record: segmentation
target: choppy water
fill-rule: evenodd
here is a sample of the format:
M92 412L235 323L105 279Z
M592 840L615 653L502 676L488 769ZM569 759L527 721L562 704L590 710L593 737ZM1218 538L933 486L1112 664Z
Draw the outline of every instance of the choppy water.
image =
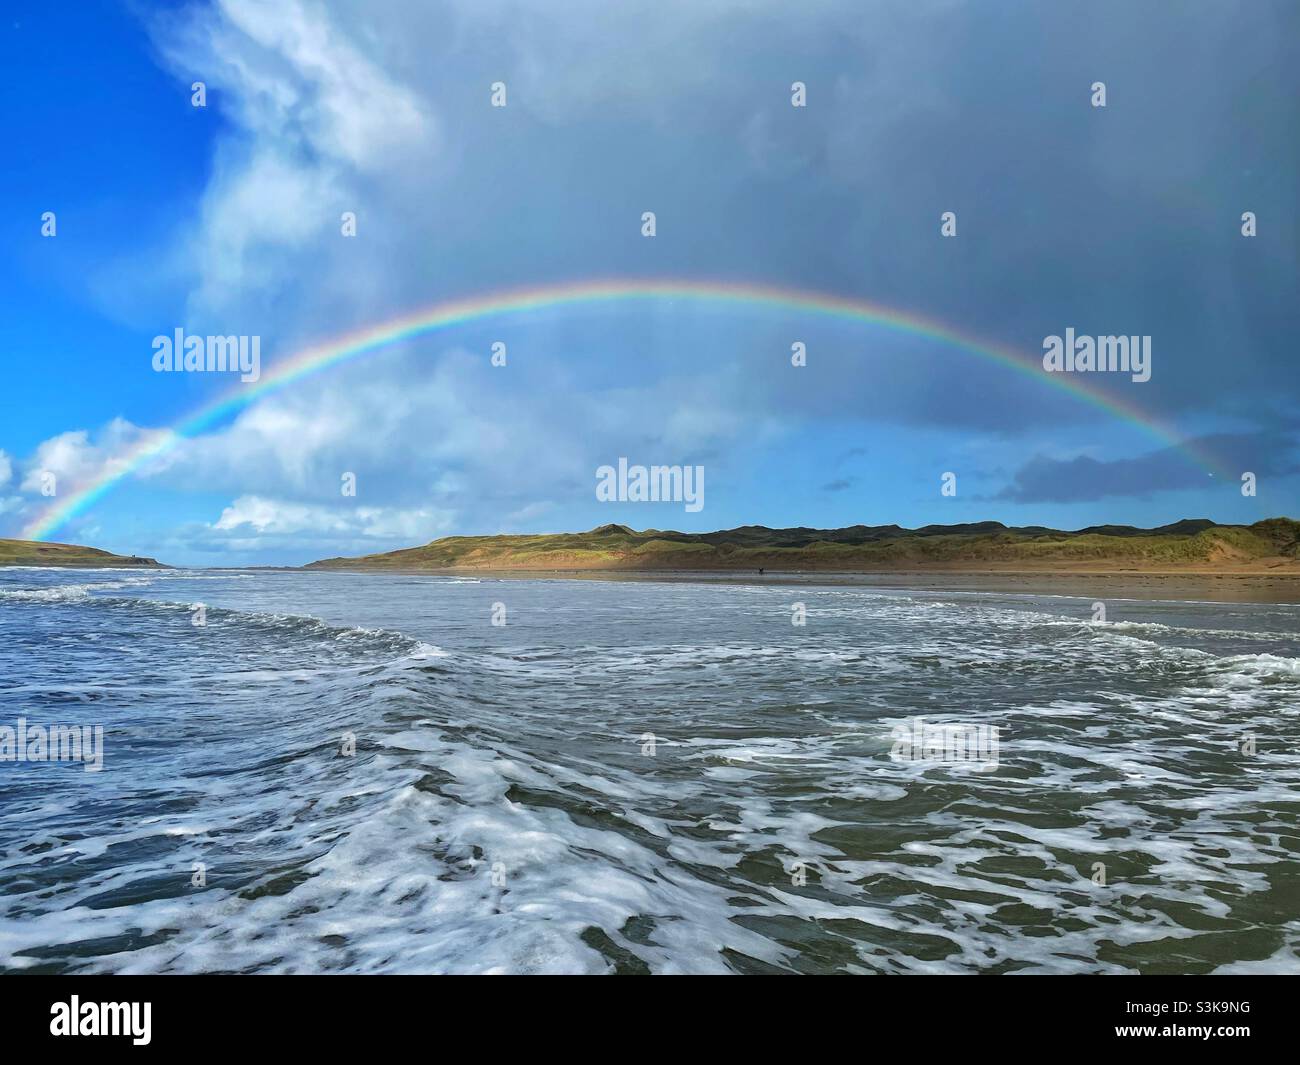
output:
M0 762L0 969L37 971L442 972L1119 972L1300 971L1300 606L1110 602L1108 624L1091 624L1091 603L1068 598L728 584L504 581L298 573L134 572L0 569L0 723L103 725L104 770L44 762ZM894 729L919 716L934 724L983 724L1000 729L997 768L892 759ZM807 625L791 625L793 602L807 605ZM494 603L506 605L505 626L491 625Z

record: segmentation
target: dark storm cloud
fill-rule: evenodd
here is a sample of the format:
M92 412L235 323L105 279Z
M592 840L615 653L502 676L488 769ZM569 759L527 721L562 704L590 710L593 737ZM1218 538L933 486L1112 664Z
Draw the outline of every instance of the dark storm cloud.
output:
M1191 446L1195 453L1213 455L1221 469L1216 475L1206 470L1183 450L1168 448L1137 457L1106 461L1084 455L1060 460L1037 454L1014 473L1011 483L990 498L996 501L1027 503L1087 502L1120 497L1149 498L1159 492L1204 488L1209 477L1228 478L1237 490L1241 473L1252 472L1259 481L1258 490L1264 491L1267 477L1289 477L1300 471L1295 462L1288 458L1296 442L1280 434L1230 435L1222 434L1194 440ZM1292 507L1294 501L1287 498L1280 509Z
M417 100L442 148L436 167L388 168L354 198L386 202L366 222L384 284L373 286L394 311L446 295L566 278L657 275L750 279L851 295L910 310L1010 346L1037 361L1044 336L1063 331L1152 335L1155 373L1150 383L1096 382L1151 412L1182 419L1210 410L1258 411L1279 388L1300 388L1300 362L1289 354L1297 331L1297 175L1300 77L1288 46L1300 30L1300 11L1287 2L1200 6L1172 31L1166 10L1123 2L977 4L824 2L799 6L763 2L741 6L577 4L567 17L544 17L526 4L339 8L340 36L385 43L384 69ZM1030 380L1011 381L980 360L850 326L834 339L843 360L795 387L773 382L763 404L802 415L829 413L956 429L1028 431L1092 416ZM617 354L655 375L681 361L713 369L752 361L746 330L670 345L651 332L643 355L623 322L611 315L605 343L588 333L566 359L580 371ZM300 302L315 319L355 305L356 253L329 234L302 253L315 297ZM489 67L511 83L510 108L497 111L482 102ZM1239 236L1241 211L1258 213L1259 236ZM958 236L940 237L940 212L957 213ZM789 106L793 80L807 83L808 107ZM639 236L643 210L657 212L658 236ZM1108 107L1090 107L1090 85L1107 82ZM454 11L460 43L452 48L444 29ZM808 328L795 314L772 329Z

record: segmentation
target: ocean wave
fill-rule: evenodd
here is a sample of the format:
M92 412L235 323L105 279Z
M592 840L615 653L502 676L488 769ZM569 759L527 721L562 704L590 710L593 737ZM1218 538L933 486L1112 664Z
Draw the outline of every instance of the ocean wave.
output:
M1280 679L1300 681L1300 658L1282 656L1266 653L1226 656L1217 659L1213 666L1215 671L1241 681L1272 680Z
M142 577L116 580L60 585L41 588L0 589L0 598L15 601L40 602L69 602L89 599L93 592L119 590L127 588L147 586L155 582L153 578Z
M106 724L105 772L44 774L41 787L0 790L0 968L95 972L1115 972L1271 964L1274 971L1300 968L1297 912L1275 889L1294 873L1292 799L1300 783L1300 717L1293 712L1300 664L1271 642L1251 655L1178 646L1182 632L1100 625L989 604L929 604L847 591L822 610L810 591L808 626L791 627L788 590L512 583L509 627L487 624L495 588L277 573L218 592L203 635L189 628L189 603L120 594L89 595L69 612L0 612L0 716ZM1002 730L994 771L891 759L891 726L918 715L933 724L988 724ZM1258 734L1258 754L1241 753L1245 734ZM1092 882L1095 862L1105 864L1109 887ZM208 870L205 886L190 883L196 862Z

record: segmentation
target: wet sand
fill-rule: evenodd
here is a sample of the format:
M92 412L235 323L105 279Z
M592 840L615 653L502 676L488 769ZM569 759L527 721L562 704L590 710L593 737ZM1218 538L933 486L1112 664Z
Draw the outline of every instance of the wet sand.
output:
M1090 572L1085 569L1068 571L992 570L927 569L865 572L809 571L757 571L549 569L545 570L437 569L337 569L313 571L488 579L540 579L877 587L937 591L995 592L1076 597L1089 600L1126 599L1158 601L1300 603L1300 567L1290 563L1274 573L1262 568L1219 572Z

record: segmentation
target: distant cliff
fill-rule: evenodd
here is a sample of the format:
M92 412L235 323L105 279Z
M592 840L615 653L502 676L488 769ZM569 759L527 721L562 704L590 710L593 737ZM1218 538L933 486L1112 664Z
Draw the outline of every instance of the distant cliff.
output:
M135 556L123 556L85 546L22 540L0 539L0 565L36 566L101 567L163 567L154 559Z

